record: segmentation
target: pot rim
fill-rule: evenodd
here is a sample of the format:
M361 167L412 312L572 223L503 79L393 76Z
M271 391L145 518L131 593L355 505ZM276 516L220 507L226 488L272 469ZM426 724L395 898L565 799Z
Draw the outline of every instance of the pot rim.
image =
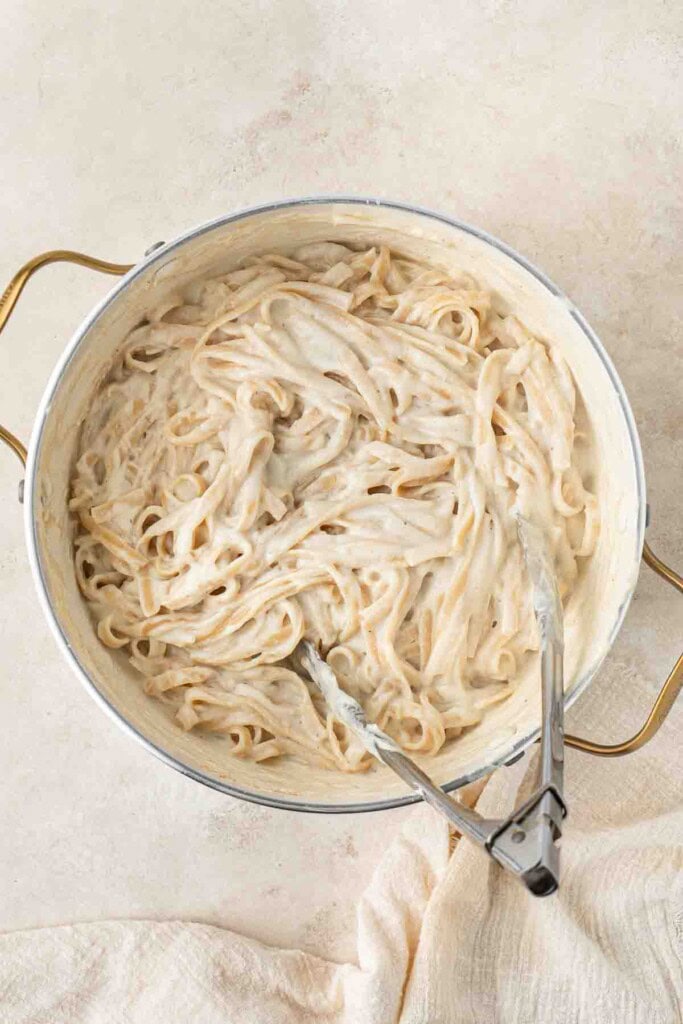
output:
M597 335L570 299L542 271L511 247L487 232L455 218L422 206L380 198L339 194L322 194L280 200L248 207L201 224L176 237L173 241L152 248L144 258L126 273L84 319L71 338L52 372L38 407L30 442L26 471L24 522L30 566L41 605L60 650L81 682L99 706L129 735L166 764L193 780L225 794L254 803L285 810L334 814L367 812L407 806L422 799L412 792L401 797L339 804L329 804L259 793L222 781L187 764L153 742L128 721L98 689L71 646L50 600L41 561L34 510L37 469L45 424L55 394L68 367L94 323L111 304L137 277L186 243L225 225L257 215L307 205L354 205L398 210L436 221L475 237L497 249L526 270L555 297L561 300L599 357L616 392L629 435L636 479L638 514L631 583L625 594L614 621L604 652L583 675L565 699L565 709L569 708L591 682L612 646L620 629L637 583L647 513L645 475L641 447L634 417L623 385L609 356ZM540 725L516 741L505 756L441 785L445 792L456 790L502 766L518 759L540 734Z

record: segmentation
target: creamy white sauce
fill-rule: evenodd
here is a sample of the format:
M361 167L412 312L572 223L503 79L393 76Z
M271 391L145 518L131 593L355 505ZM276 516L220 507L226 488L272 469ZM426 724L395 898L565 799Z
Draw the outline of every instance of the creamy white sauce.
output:
M76 575L106 645L125 649L150 694L174 706L182 727L211 729L226 736L226 751L261 761L284 754L349 771L367 767L367 749L284 663L304 634L322 646L344 689L376 726L405 750L434 754L510 694L538 641L529 582L515 527L514 510L542 525L562 596L568 598L598 533L597 503L581 479L591 453L576 451L576 388L558 350L532 334L471 278L394 255L384 247L360 251L326 242L248 260L245 268L196 284L148 313L148 321L128 336L83 428L71 504L79 524L76 546Z

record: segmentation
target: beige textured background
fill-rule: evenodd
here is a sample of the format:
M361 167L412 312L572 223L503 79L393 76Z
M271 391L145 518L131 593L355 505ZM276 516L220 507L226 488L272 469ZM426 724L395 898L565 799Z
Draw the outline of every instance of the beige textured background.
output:
M683 16L677 2L479 2L390 0L239 0L98 2L11 0L3 8L0 272L7 277L32 254L63 245L114 260L135 261L149 244L240 206L283 196L339 191L387 196L430 205L486 228L529 256L568 292L600 334L628 390L641 431L653 518L649 540L664 558L683 566L681 459L682 355L681 65ZM354 817L306 817L253 807L203 789L155 761L104 717L65 667L43 621L29 574L15 494L20 468L10 455L0 453L2 524L0 549L2 663L0 683L0 930L106 917L180 916L232 927L259 938L339 957L353 955L353 903L406 812ZM600 738L620 737L637 724L680 647L683 613L673 593L644 569L632 609L606 668L569 719ZM108 285L85 272L57 266L32 282L0 345L1 419L26 439L49 372L70 333ZM633 716L616 722L609 712L609 694L627 685L633 693Z

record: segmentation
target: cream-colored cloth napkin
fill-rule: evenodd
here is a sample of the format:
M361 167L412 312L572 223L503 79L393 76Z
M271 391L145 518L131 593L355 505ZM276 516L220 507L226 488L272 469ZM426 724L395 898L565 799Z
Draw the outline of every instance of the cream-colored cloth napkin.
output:
M650 745L624 761L602 761L569 752L567 770L570 815L562 843L562 888L556 896L537 901L466 841L460 840L450 855L448 826L425 806L417 808L379 866L358 908L357 963L338 965L298 951L273 949L214 927L182 922L118 921L16 932L0 936L0 1021L4 1024L349 1024L627 1024L673 1024L683 1019L682 933L683 929L683 759L680 727L668 724ZM516 796L515 770L502 769L489 782L478 805L488 815L509 809Z

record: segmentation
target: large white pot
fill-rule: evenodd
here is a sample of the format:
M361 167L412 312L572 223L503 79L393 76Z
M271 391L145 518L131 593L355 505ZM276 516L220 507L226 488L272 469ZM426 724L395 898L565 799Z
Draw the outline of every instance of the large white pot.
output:
M348 775L283 763L257 765L226 755L220 739L182 732L164 705L147 697L124 656L100 644L74 578L67 495L79 428L118 346L152 302L196 277L228 271L249 254L325 239L371 245L382 238L395 248L445 266L462 265L516 313L532 331L557 343L571 368L589 415L597 454L593 484L603 521L598 544L566 612L566 703L573 701L590 682L615 639L636 583L645 530L645 483L639 440L625 391L602 345L576 308L542 273L502 243L480 231L439 214L391 202L337 197L289 201L239 212L194 229L173 242L154 250L143 262L133 267L84 321L65 350L42 398L30 446L26 477L25 522L30 561L45 613L63 653L94 698L126 731L169 764L194 779L226 793L275 806L320 811L373 810L410 802L401 782L380 765L363 774ZM493 707L483 720L427 763L431 776L447 788L456 788L516 756L538 736L540 716L540 686L537 674L531 673L509 699Z

